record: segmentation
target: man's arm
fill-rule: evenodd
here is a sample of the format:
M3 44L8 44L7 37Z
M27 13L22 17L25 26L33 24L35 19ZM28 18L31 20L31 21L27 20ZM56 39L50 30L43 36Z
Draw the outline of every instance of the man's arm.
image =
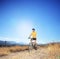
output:
M30 34L28 38L29 39L30 39L32 34Z

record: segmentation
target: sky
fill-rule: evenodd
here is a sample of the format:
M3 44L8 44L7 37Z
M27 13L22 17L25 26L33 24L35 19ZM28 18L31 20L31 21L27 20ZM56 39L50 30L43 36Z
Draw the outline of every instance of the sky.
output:
M28 38L31 32L32 32L32 28L35 28L37 33L37 43L42 43L42 44L46 43L55 42L60 42L60 1L58 0L0 0L0 40L6 41L4 40L9 41L14 41L18 42L29 43L29 39Z

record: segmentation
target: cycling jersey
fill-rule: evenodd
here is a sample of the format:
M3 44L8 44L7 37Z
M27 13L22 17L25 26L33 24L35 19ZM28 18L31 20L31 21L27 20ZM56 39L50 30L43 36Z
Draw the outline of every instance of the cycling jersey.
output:
M31 37L34 38L36 38L37 33L35 31L31 33Z

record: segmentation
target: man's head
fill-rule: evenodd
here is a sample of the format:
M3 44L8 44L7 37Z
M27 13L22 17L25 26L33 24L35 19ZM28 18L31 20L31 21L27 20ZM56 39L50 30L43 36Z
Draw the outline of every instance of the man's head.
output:
M34 32L35 30L33 27L32 31Z

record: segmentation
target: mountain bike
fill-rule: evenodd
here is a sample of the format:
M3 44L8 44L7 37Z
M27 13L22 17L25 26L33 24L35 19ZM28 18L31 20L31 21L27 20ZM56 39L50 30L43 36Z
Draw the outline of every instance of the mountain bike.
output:
M36 41L32 39L32 38L30 38L31 42L30 40L29 47L29 51L33 50L33 49L37 50L37 43L34 42Z

